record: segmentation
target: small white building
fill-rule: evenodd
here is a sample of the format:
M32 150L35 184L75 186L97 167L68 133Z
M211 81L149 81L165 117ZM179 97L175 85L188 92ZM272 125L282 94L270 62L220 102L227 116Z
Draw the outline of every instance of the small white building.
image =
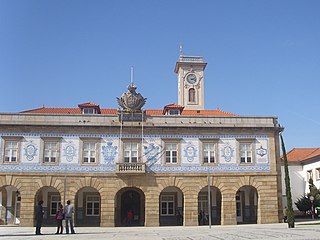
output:
M302 196L309 193L309 179L312 178L315 186L319 189L320 187L320 148L295 148L287 153L288 164L289 168L290 183L293 205L293 210L298 211L297 207L294 203ZM282 175L282 188L283 202L283 206L287 206L286 198L285 175L283 157L282 159L281 173Z

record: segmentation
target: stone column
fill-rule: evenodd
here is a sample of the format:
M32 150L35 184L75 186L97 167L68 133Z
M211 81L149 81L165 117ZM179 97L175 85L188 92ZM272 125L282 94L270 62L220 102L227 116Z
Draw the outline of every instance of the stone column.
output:
M2 207L1 212L0 224L6 224L6 210L7 202L6 204L7 198L7 190L6 192L5 188L2 188L0 193L2 194L1 201L1 207L0 207L1 209Z
M189 191L188 193L187 191L184 197L184 226L197 226L198 224L198 193L194 191Z
M237 224L236 217L236 207L235 194L236 193L227 191L222 193L221 210L221 225L235 225Z
M110 193L110 188L104 188L101 192L101 205L100 210L101 208L100 217L100 226L103 227L114 227L115 225L115 195Z
M13 196L12 191L13 190L11 186L7 186L6 188L7 194L7 199L6 216L6 223L8 224L12 224L14 220L13 218L14 218L13 212L12 199Z
M35 194L36 190L31 187L25 187L25 188L18 190L20 191L21 199L20 218L20 226L25 227L32 227L34 226L35 216Z
M276 223L279 222L278 213L278 205L277 188L276 181L271 181L269 182L264 182L264 184L259 190L260 194L260 198L258 200L258 211L257 215L258 215L257 223L262 224L272 223Z
M160 194L158 191L148 190L149 191L145 191L145 226L148 227L155 227L159 226L159 198Z

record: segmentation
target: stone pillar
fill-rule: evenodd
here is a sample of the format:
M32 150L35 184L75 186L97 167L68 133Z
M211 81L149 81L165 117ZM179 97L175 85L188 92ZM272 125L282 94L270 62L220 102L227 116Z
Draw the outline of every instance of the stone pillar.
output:
M277 188L275 180L274 182L265 183L265 185L259 189L260 194L260 198L258 200L258 211L257 215L258 215L257 223L262 224L272 223L276 223L279 221L278 216L278 205ZM272 184L274 185L272 188Z
M13 224L14 218L13 220L14 216L13 214L12 197L13 197L12 190L13 190L12 187L8 186L6 187L7 195L7 200L6 217L6 223L9 224Z
M101 194L101 205L100 210L101 208L100 217L100 226L103 227L114 227L115 225L115 195L110 193L110 188L105 188L100 192Z
M36 205L34 201L35 201L35 194L36 190L30 187L29 188L25 187L26 188L20 189L21 200L20 217L20 226L25 227L32 227L34 226L35 212L35 207Z
M1 192L2 197L1 198L1 213L0 224L6 224L6 210L7 202L6 204L7 196L6 198L7 192L5 189L6 188L2 188L0 194Z
M235 225L237 224L236 217L236 208L235 193L233 192L231 192L227 191L229 192L224 192L222 193L221 210L221 225Z
M198 193L193 191L190 191L186 193L184 197L184 217L183 222L184 220L184 226L197 226L198 224Z
M149 191L145 191L145 226L148 227L157 227L160 225L159 222L159 199L160 193L156 191L148 190Z

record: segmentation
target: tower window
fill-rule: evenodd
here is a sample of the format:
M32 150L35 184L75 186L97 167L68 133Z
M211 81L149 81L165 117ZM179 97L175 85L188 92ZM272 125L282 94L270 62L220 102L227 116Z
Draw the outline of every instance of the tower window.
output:
M195 89L194 88L190 88L189 91L189 102L195 102Z

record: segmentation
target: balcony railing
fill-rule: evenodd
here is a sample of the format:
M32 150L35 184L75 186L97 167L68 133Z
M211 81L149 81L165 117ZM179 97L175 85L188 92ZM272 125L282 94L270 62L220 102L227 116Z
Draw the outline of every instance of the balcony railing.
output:
M145 163L118 163L117 162L116 173L131 174L138 174L145 173Z
M203 56L180 56L179 59L180 62L204 62L204 60Z

